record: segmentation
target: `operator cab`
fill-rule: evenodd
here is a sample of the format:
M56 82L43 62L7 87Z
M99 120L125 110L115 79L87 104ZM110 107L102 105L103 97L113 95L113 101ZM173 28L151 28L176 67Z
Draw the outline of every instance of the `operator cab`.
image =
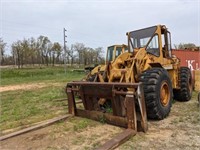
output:
M125 45L112 45L114 46L109 46L107 50L106 64L109 62L114 61L118 56L126 51L128 51L128 47Z
M128 37L128 42L129 52L132 52L137 51L141 48L145 48L147 52L148 53L158 57L160 56L160 50L162 50L163 57L171 57L171 37L170 33L164 25L157 25L159 26L155 26L147 28L134 31L130 32L127 33Z

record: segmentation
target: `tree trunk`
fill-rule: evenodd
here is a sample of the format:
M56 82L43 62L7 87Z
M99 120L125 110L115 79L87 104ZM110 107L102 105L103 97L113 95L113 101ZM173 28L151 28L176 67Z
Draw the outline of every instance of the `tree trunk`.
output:
M17 50L17 59L18 69L20 69L20 57L19 50Z
M52 62L52 56L50 52L49 54L49 64L53 63Z
M45 57L46 63L47 67L48 65L48 56Z
M52 61L53 65L54 66L55 61L55 57L53 53L53 63Z
M20 58L18 56L18 63L17 61L18 65L18 69L20 69Z
M33 67L34 65L34 56L31 56L32 64Z
M71 61L71 66L72 66L74 62L74 58L72 56Z
M23 58L24 60L23 55L22 53L21 60L21 68L23 68L24 62Z

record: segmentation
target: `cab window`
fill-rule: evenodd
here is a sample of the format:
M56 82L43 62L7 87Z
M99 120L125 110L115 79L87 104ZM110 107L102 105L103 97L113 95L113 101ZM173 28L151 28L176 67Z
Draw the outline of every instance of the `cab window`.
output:
M121 47L117 47L116 50L115 58L117 58L122 52L122 48Z
M160 54L159 48L159 44L158 35L155 35L149 43L146 49L148 53L153 54L151 55L159 56Z
M107 57L107 61L112 61L113 60L113 56L114 54L113 55L114 51L114 46L110 46L112 47L108 47Z

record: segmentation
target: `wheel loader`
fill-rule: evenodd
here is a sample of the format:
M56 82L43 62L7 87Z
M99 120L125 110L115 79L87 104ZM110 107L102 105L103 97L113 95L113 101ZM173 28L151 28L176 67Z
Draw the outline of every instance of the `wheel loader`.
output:
M123 44L121 45L117 44L115 45L109 46L107 49L106 57L105 62L105 64L103 65L99 65L95 67L86 67L85 70L89 70L90 72L88 74L83 80L91 81L95 81L94 80L95 77L97 72L104 72L108 63L110 63L114 62L115 59L121 54L129 50L126 48L128 48L127 45Z
M188 101L191 99L192 89L192 77L189 68L185 67L180 67L180 60L171 53L171 35L166 26L164 25L157 25L146 28L129 32L126 33L128 42L128 51L120 54L114 61L108 61L105 66L96 68L87 76L88 80L84 81L75 81L67 84L66 90L68 97L69 114L70 113L74 115L85 117L100 121L103 120L111 124L136 130L142 129L145 133L147 130L147 118L152 119L161 120L169 115L173 98L180 101ZM75 93L78 92L83 103L83 110L76 105ZM107 58L111 57L108 52Z

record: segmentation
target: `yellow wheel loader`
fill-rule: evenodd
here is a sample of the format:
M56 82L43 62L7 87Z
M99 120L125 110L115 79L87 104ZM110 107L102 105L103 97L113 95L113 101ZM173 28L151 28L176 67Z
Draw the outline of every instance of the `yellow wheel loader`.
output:
M95 79L96 73L99 72L103 73L105 71L106 67L108 64L109 63L113 63L118 56L123 53L127 51L128 51L128 49L127 45L124 44L120 45L113 45L108 47L107 50L106 56L105 63L104 65L99 65L95 67L87 67L84 69L89 70L91 71L89 73L84 80L90 81L94 81Z
M69 113L79 116L90 118L96 120L103 120L112 124L136 130L140 129L147 132L147 117L153 119L157 119L159 120L164 118L169 114L172 104L173 97L178 100L183 101L187 101L191 99L192 87L192 77L189 68L185 67L180 67L180 62L178 58L171 54L171 35L165 25L159 25L129 32L127 33L128 45L128 51L122 53L111 62L107 62L105 66L101 67L92 71L88 77L89 80L72 82L67 84L66 93L67 91L68 99ZM83 103L83 109L76 106L75 97L75 92L78 92ZM109 106L102 110L101 105ZM107 53L107 58L112 57L110 53ZM103 104L98 102L103 100Z

